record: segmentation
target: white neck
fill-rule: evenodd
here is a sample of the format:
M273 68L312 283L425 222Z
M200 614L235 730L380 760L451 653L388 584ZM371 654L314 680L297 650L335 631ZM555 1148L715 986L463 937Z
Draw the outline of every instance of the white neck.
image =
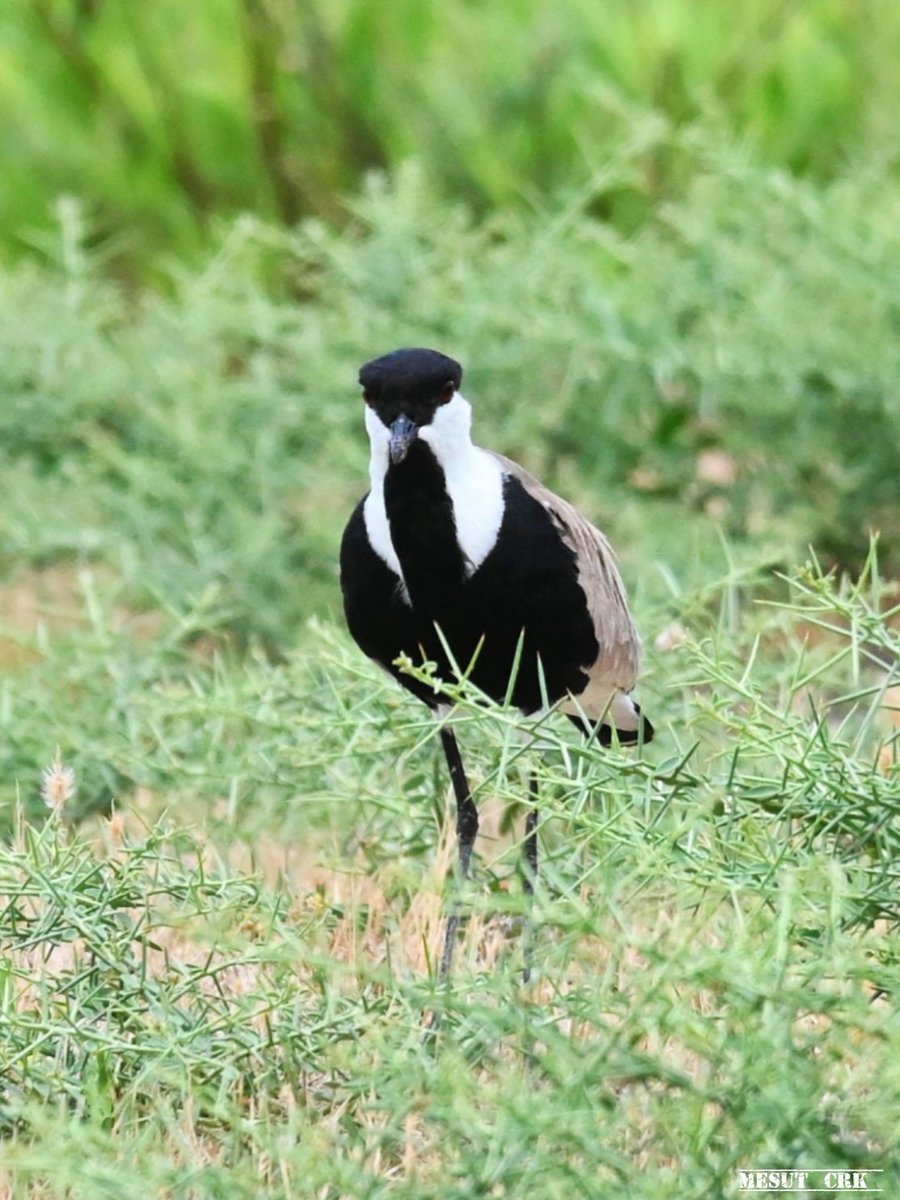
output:
M503 516L503 473L498 459L471 442L471 406L459 392L451 400L438 408L431 423L420 428L418 437L430 447L444 473L447 489L453 508L458 541L471 573L481 564L494 545ZM371 491L365 505L365 520L370 543L379 555L402 581L402 570L392 542L384 504L384 481L389 465L388 447L390 434L373 410L367 407L365 417L371 447L370 468Z
M477 450L471 440L472 409L470 405L458 391L450 401L436 409L432 422L419 430L419 438L428 444L446 474L448 468L470 461L473 453Z

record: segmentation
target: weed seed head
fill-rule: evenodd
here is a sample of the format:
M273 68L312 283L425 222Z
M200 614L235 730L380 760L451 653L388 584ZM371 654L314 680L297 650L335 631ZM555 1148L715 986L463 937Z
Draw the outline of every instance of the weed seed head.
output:
M58 749L51 765L44 770L42 778L42 796L49 809L60 812L74 796L76 791L74 770L62 763L59 749Z

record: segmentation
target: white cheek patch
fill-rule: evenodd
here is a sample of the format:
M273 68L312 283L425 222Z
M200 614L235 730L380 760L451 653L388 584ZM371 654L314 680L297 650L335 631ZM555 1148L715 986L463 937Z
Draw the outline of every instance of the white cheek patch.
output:
M432 450L444 473L447 491L453 507L457 539L470 575L480 566L495 545L504 513L502 466L491 454L472 444L470 436L471 410L467 401L459 394L438 409L431 424L421 427L418 435ZM398 577L403 598L409 602L401 565L393 545L384 502L384 481L389 465L389 432L374 412L367 408L365 418L371 446L370 475L371 489L364 506L364 518L369 541L374 551Z
M419 437L430 446L444 472L447 490L453 506L457 539L471 573L479 567L495 545L504 513L502 466L492 455L471 443L471 407L458 392L452 400L438 409L432 422L420 430Z

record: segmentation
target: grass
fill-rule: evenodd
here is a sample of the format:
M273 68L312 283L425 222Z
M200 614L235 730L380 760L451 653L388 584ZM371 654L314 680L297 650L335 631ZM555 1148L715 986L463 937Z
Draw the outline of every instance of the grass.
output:
M225 228L200 269L172 268L166 291L135 294L112 283L79 205L61 203L46 266L26 260L4 273L0 298L0 438L6 487L0 515L0 799L6 837L0 845L0 1194L42 1200L118 1197L571 1196L700 1197L735 1194L738 1167L883 1167L886 1192L896 1180L900 1097L897 1075L898 573L896 387L897 190L888 170L841 175L826 184L791 177L687 128L678 137L691 178L629 237L596 215L597 184L563 207L480 218L445 203L415 167L370 184L350 202L351 229L311 221L286 232L249 217ZM454 834L433 719L357 654L339 624L335 557L341 524L365 485L365 449L353 372L373 352L423 341L461 357L481 439L522 459L607 527L619 551L648 655L640 695L660 734L642 754L586 747L553 719L537 728L460 690L455 717L484 818L457 975L446 990L433 977ZM543 877L535 907L536 981L521 985L523 795L529 767L541 775ZM43 773L55 760L73 771L75 795L51 810L41 795ZM442 1013L441 1037L426 1047L423 1026L432 1010Z
M121 748L166 782L123 798L115 813L72 830L66 811L53 811L40 829L21 823L0 854L2 884L4 1177L10 1195L370 1195L593 1194L602 1186L648 1196L733 1194L738 1165L889 1167L898 1147L897 1023L890 998L897 985L897 690L884 658L896 661L897 636L874 568L859 589L840 589L811 571L795 579L785 605L756 606L721 588L722 605L685 604L680 646L652 652L644 698L667 727L653 753L596 752L545 721L539 753L521 742L521 720L461 694L456 718L485 816L464 955L451 989L439 990L433 976L443 876L454 850L431 720L358 658L342 633L319 627L316 650L281 665L202 663L188 656L190 686L151 687ZM502 808L520 809L524 762L541 773L544 880L536 906L538 981L521 987L519 822L507 828ZM440 1040L429 1052L422 1024L433 1007L445 1013Z
M628 241L588 215L594 190L550 217L473 219L464 209L446 210L416 169L371 187L354 202L355 232L347 235L315 222L287 234L246 218L231 229L199 274L177 274L171 299L149 294L132 305L104 275L78 207L61 206L53 272L23 265L5 276L0 351L0 446L8 459L9 498L0 517L3 553L9 570L66 559L104 565L124 584L130 608L159 611L248 642L285 647L304 616L335 606L335 545L342 517L364 486L365 460L353 383L356 366L378 348L409 343L440 345L467 365L465 388L477 405L479 437L522 459L615 530L624 555L668 562L680 587L696 587L719 557L717 525L749 561L796 562L813 543L829 562L860 571L871 530L880 530L884 569L894 572L900 539L892 482L900 469L896 390L895 281L900 262L896 218L897 193L885 176L867 175L817 189L698 143L698 174L684 203L665 205L640 236Z
M7 250L45 249L54 197L72 193L86 197L106 257L128 278L155 271L160 254L193 255L221 220L247 209L290 224L307 215L344 216L343 198L372 168L393 171L412 157L419 160L442 198L459 198L481 210L541 206L596 178L594 209L621 232L632 233L665 200L681 196L694 171L680 135L695 128L748 148L766 164L821 181L855 169L895 164L899 14L891 0L746 1L738 12L712 0L686 5L683 0L609 1L601 11L589 0L569 0L551 10L534 0L505 0L484 8L454 0L404 0L377 14L362 0L289 4L271 0L210 0L189 10L170 0L144 6L107 4L93 0L40 0L31 5L6 5L0 16L0 99L11 129L0 148L0 170L7 185L0 200L0 222Z

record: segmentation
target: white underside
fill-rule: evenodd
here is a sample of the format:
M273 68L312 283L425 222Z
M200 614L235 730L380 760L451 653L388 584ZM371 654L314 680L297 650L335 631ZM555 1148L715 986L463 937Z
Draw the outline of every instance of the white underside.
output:
M445 475L447 491L452 505L458 543L464 556L467 573L471 574L480 566L495 544L503 517L503 468L494 456L472 443L469 433L472 410L458 392L451 401L438 409L431 424L421 427L418 437L430 446ZM384 501L384 481L389 461L388 454L389 432L372 410L366 409L366 423L371 445L370 474L371 489L364 506L364 520L369 541L376 553L398 577L404 599L409 602L400 562L392 541Z
M584 692L562 703L560 709L567 714L587 717L592 723L600 720L623 732L636 732L640 727L640 716L630 696L617 689L612 685L599 680L592 680Z

